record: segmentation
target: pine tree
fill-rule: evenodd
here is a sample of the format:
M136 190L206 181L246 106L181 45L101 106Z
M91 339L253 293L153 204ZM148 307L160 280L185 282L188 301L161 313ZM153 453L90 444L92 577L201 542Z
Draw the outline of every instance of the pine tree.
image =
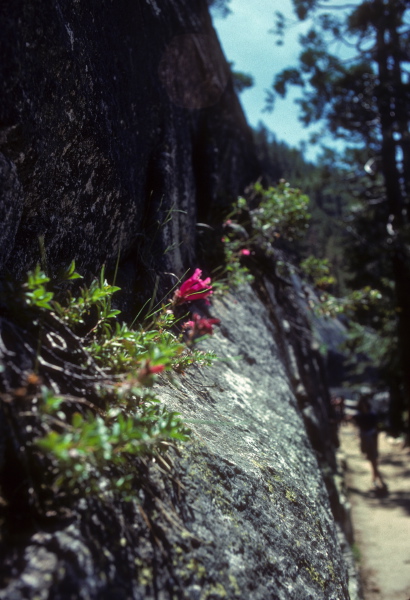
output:
M393 281L392 309L397 318L396 335L402 385L410 415L410 243L408 213L410 201L410 79L409 75L410 53L410 3L406 0L365 0L353 7L349 5L329 6L327 10L316 0L293 0L297 14L301 20L313 17L314 26L302 37L302 49L297 67L285 70L275 78L274 93L284 96L290 84L299 86L304 90L300 103L302 120L306 125L320 121L325 123L327 132L352 143L366 155L366 171L382 180L377 186L360 185L362 210L354 216L353 229L368 246L367 259L362 247L359 254L362 266L357 276L375 274L381 283L384 279ZM349 56L340 56L341 43L350 48ZM377 252L373 251L377 239Z

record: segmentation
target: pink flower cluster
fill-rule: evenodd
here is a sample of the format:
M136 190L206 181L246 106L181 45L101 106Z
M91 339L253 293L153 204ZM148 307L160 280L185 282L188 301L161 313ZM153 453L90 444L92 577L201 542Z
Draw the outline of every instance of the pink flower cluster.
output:
M211 280L209 277L203 280L201 278L202 272L200 269L196 269L193 275L181 284L180 288L175 291L174 298L174 304L176 305L195 300L206 298L212 294Z
M193 313L192 320L185 322L182 326L182 328L187 331L190 339L199 336L208 335L206 334L212 335L213 331L213 325L220 323L220 320L216 318L211 318L201 317L198 313Z
M191 277L181 284L180 288L175 291L172 303L175 308L184 303L190 303L194 301L204 299L206 304L209 304L208 297L213 294L211 280L209 277L205 279L201 279L202 273L201 269L196 269ZM213 326L220 323L219 319L208 317L203 317L196 312L193 312L192 319L182 324L182 328L185 334L185 340L188 345L193 344L196 338L206 335L211 335L213 332Z

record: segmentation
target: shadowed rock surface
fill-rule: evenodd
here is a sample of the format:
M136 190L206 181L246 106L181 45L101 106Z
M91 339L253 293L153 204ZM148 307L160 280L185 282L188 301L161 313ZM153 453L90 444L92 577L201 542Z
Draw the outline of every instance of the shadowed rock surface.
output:
M2 184L0 269L20 278L40 260L39 237L44 238L45 255L51 274L74 258L81 272L97 272L104 261L111 267L120 253L130 287L130 267L152 280L159 270L181 273L196 260L196 222L210 222L223 206L228 207L244 186L259 175L249 130L233 88L229 70L212 27L205 0L118 0L93 0L77 2L66 0L15 0L0 8L0 94L0 180Z

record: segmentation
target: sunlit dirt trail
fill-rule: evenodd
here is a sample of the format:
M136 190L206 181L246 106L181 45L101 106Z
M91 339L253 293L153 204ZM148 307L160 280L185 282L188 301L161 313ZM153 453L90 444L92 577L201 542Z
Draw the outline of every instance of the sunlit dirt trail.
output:
M360 451L357 429L353 424L342 425L340 432L341 449L345 455L347 463L347 482L349 499L351 503L355 541L360 553L360 568L365 600L410 600L410 451L381 432L379 439L380 470L388 488L388 493L376 492L371 488L371 477L370 466Z

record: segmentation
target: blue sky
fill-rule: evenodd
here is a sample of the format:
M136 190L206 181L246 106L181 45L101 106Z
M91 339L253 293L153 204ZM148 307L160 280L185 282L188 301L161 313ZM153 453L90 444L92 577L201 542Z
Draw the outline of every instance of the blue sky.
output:
M214 18L214 25L227 59L235 63L234 69L251 74L256 82L254 87L241 93L240 99L249 123L254 127L261 121L281 140L285 141L291 146L298 147L302 141L308 141L310 129L305 129L298 119L298 106L293 102L299 91L295 89L284 99L278 99L273 113L263 113L266 95L265 90L271 87L274 76L285 67L296 66L299 52L298 35L307 30L307 24L298 23L286 31L284 46L277 46L275 36L268 32L274 27L276 9L296 20L293 12L291 0L231 0L230 6L233 12L226 18ZM306 152L309 157L316 152Z

